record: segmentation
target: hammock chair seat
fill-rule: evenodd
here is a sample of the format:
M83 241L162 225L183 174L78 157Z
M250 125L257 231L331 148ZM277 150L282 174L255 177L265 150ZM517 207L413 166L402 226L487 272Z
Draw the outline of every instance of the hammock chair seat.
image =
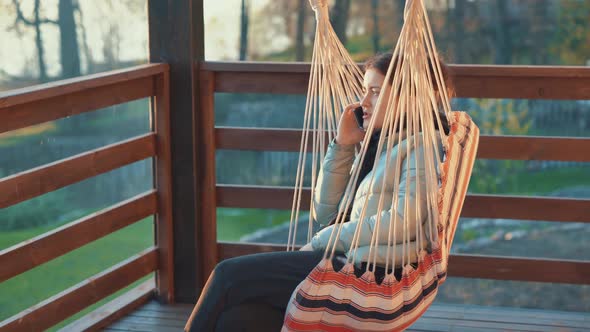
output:
M366 128L365 137L372 137L375 129L380 131L372 171L363 178L357 191L357 183L370 140L364 139L353 163L351 169L337 172L326 178L319 168L320 161L330 157L325 148L335 135L342 108L362 99L361 74L330 26L326 0L310 0L317 19L316 32L293 205L288 250L293 250L301 198L308 145L312 142L312 194L309 222L336 216L334 224L314 235L307 233L314 249L324 251L324 257L293 293L287 309L282 331L401 331L418 319L434 300L440 286L446 279L449 253L466 194L479 140L479 130L466 112L451 111L449 96L423 0L407 0L404 12L404 23L379 95ZM332 262L338 252L346 253L346 264L337 272ZM385 269L385 278L378 284L375 274L378 265ZM441 113L448 122L451 130L443 133L434 128L442 128ZM359 277L355 273L355 266L363 262L367 271ZM321 199L324 187L332 189L328 199ZM400 269L402 278L396 279L394 271ZM352 207L350 221L344 220ZM380 115L383 122L376 126L376 120ZM380 159L385 160L385 167L380 166ZM438 151L441 144L444 154Z
M479 129L465 112L451 112L455 120L445 146L446 152L444 161L440 170L441 183L438 193L438 208L439 216L437 225L438 241L433 243L431 248L421 250L417 258L418 264L415 268L410 264L404 265L401 280L397 280L393 273L387 274L382 283L378 284L372 271L367 271L359 279L355 276L353 263L346 264L340 271L335 271L329 259L324 259L297 288L293 294L286 315L283 331L399 331L406 328L417 320L432 303L438 291L438 286L446 280L448 259L448 255L465 196L478 145Z

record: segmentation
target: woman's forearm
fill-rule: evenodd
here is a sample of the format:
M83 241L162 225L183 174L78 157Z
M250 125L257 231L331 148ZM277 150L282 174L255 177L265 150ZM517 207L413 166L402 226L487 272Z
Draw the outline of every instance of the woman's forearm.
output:
M314 219L321 224L327 224L334 219L338 211L338 207L350 178L350 173L354 160L354 145L341 145L332 141L329 146L317 179L315 189L313 193L313 199L312 212Z

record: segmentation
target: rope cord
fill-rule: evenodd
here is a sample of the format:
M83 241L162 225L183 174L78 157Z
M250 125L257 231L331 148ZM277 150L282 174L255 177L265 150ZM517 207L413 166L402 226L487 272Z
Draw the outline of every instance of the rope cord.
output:
M350 171L350 177L337 209L337 214L324 253L324 259L333 258L337 250L347 212L353 204L360 209L353 236L348 250L347 263L357 262L358 246L368 246L367 271L374 272L379 261L379 246L386 243L385 268L387 274L398 266L406 268L409 264L420 260L422 251L438 241L438 203L439 177L436 172L442 168L443 162L438 144L447 144L448 136L443 130L441 113L451 126L455 119L451 114L450 100L436 50L431 26L422 0L407 0L404 9L404 23L367 129ZM307 158L307 149L311 135L311 194L308 241L311 239L316 183L328 143L336 137L338 121L345 107L361 99L362 93L361 85L363 74L339 40L330 24L326 0L310 0L317 22L305 113L289 232L288 250L294 250ZM361 167L373 133L380 130L373 170L385 159L385 170L394 169L385 173L377 184L375 171L365 178L370 193L378 191L377 214L368 217L369 195L365 195L364 202L353 202ZM367 241L361 233L365 222L371 222L372 233ZM407 173L403 189L399 182L403 171ZM380 128L376 128L376 120L382 116L384 120ZM389 220L382 220L386 211L390 211ZM385 201L388 191L392 192L391 200ZM393 181L393 188L385 188ZM389 227L381 229L384 222ZM391 157L397 147L397 155Z

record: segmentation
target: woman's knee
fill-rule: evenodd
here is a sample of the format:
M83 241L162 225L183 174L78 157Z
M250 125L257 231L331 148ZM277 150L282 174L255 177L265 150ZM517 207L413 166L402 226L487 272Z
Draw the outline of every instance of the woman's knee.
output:
M247 268L244 263L240 256L233 258L227 259L218 263L212 272L210 278L220 279L225 285L229 285L230 283L239 279L240 272Z
M209 298L213 295L213 298L225 298L225 294L231 286L233 282L233 278L229 272L231 270L231 266L228 267L227 264L223 262L218 263L210 274L204 287L199 298L199 302L204 298Z

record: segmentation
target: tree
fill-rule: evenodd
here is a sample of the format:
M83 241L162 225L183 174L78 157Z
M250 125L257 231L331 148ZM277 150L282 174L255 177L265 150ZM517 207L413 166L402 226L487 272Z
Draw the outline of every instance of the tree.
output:
M559 11L557 29L552 40L550 50L558 58L562 64L573 65L586 65L590 60L590 28L587 23L590 17L590 1L563 0L561 4L561 10Z
M466 6L466 0L456 0L455 4L455 8L453 12L453 17L449 20L453 26L452 30L454 37L454 60L458 63L464 63L465 59L465 50L463 42L465 37L464 30L464 21L465 15L464 11ZM506 1L504 0L498 0L501 1Z
M394 17L396 17L396 20L399 25L400 29L403 26L404 22L404 14L405 4L405 0L394 0L394 5L395 10Z
M303 61L305 54L304 40L305 24L305 19L306 11L305 9L308 2L307 0L299 0L298 14L297 21L297 30L295 46L296 61Z
M547 38L553 28L553 25L548 14L548 3L544 1L529 1L528 6L529 9L532 13L530 26L531 30L532 44L533 47L531 57L531 64L536 65L548 65Z
M305 51L307 43L315 28L315 19L314 15L310 15L311 11L309 0L275 0L268 1L266 5L254 13L255 18L252 22L250 41L253 49L249 54L256 59L280 61L287 61L291 60L302 61L310 54ZM274 49L272 55L264 54L265 53L271 53L263 48L267 45L273 45L276 40L280 40L280 43L287 47L282 50L278 50Z
M80 76L80 65L79 50L76 29L76 23L74 17L74 10L75 8L71 0L60 0L58 5L59 7L59 14L58 23L60 34L60 60L62 67L62 78L68 78Z
M48 24L57 25L60 32L60 62L62 69L61 78L68 78L80 75L80 65L78 44L76 32L76 23L74 17L74 10L77 8L71 0L59 0L58 7L58 21L40 17L41 4L40 0L35 0L33 12L34 16L33 20L26 18L21 9L21 1L17 0L12 0L16 13L16 17L14 26L17 30L20 23L25 25L34 27L35 31L35 41L37 52L39 71L39 81L48 81L44 57L45 53L43 45L42 30L42 25Z
M249 10L249 5L247 0L241 0L241 9L240 32L239 56L240 61L246 60L247 55L248 43L248 33L249 15L248 8Z
M454 38L454 31L453 33L454 25L452 24L453 16L453 12L456 5L456 0L445 0L446 11L443 18L443 25L440 30L441 36L444 37L439 40L443 41L440 44L441 49L445 50L445 61L455 61L454 55L452 51L452 45Z
M379 52L380 48L380 46L379 19L378 13L379 1L377 0L371 0L371 10L373 22L373 28L372 37L373 47L374 53L375 53Z
M23 24L27 26L32 26L35 30L35 42L37 53L37 59L39 74L39 81L44 82L48 81L45 59L45 54L41 26L43 24L50 23L57 24L57 22L44 18L40 18L40 0L35 0L33 12L34 14L34 19L32 20L26 18L22 11L18 0L13 0L13 4L16 12L16 18L13 27L18 30L19 28L19 24Z
M509 15L506 0L496 0L495 8L497 20L494 25L495 29L495 42L496 40L494 63L499 64L512 64L512 52L511 19Z
M344 46L347 41L346 30L347 26L350 7L350 0L336 0L330 14L331 21L335 32L338 37Z
M82 50L84 55L86 59L87 67L87 73L94 73L96 69L95 70L95 65L92 53L89 46L88 41L86 28L84 24L84 19L83 12L78 5L75 12L79 15L77 19L79 23L82 45Z

